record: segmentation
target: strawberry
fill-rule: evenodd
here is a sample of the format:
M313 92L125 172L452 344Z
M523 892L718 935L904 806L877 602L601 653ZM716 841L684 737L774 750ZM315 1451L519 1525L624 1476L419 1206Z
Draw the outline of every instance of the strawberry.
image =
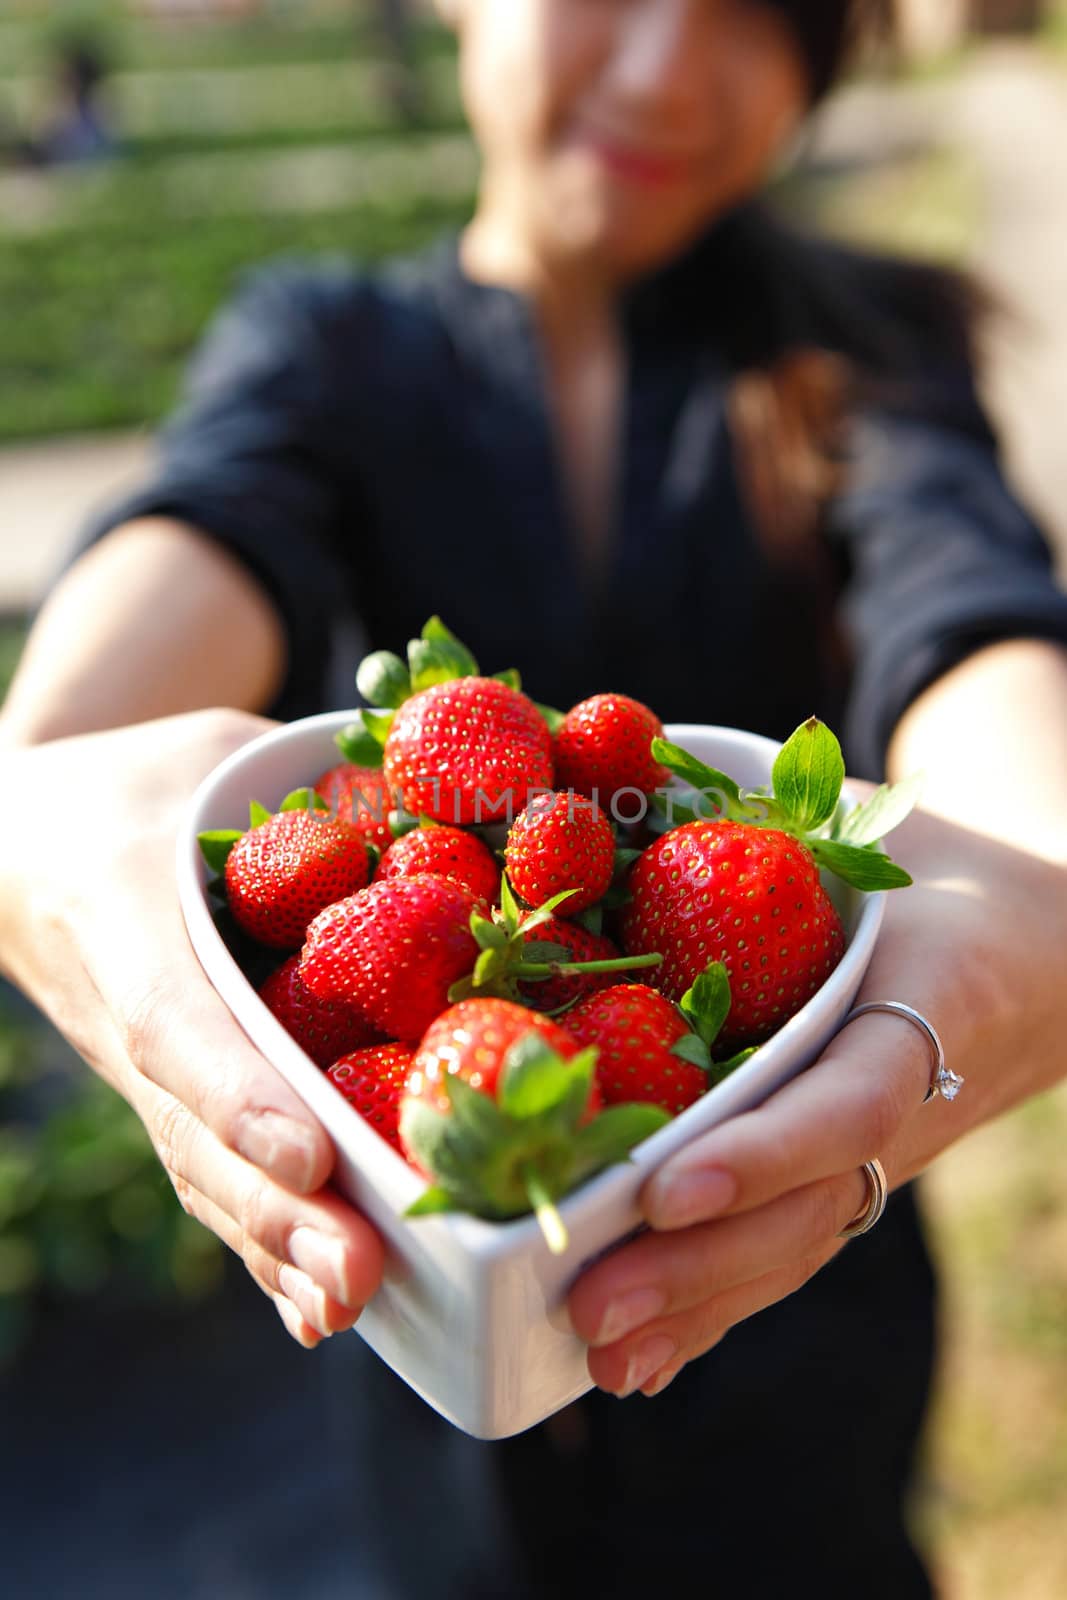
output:
M347 761L327 770L315 781L314 788L338 818L352 823L362 834L367 842L384 852L394 841L388 822L389 814L395 805L381 768L357 765Z
M537 905L569 889L574 891L560 907L560 916L574 916L603 898L611 884L615 863L615 837L609 821L593 802L568 790L538 794L514 821L507 838L505 857L509 877L515 890L528 904Z
M551 915L545 921L523 935L528 960L532 959L548 945L561 948L566 953L559 959L584 963L620 959L621 951L608 937L589 931L579 923ZM625 975L622 971L553 976L540 981L527 980L519 983L518 990L523 1002L540 1012L555 1012L587 993L624 981Z
M624 949L640 953L652 946L665 956L654 981L668 995L679 999L711 958L722 961L730 974L733 997L727 1032L731 1043L755 1043L767 1037L807 1002L834 969L845 950L841 920L819 879L816 863L796 838L782 832L741 823L700 821L677 827L644 852L632 870L628 884L632 897L622 916Z
M393 713L383 751L383 768L389 787L399 790L408 812L457 825L513 817L527 802L530 790L549 788L552 782L551 736L546 721L532 701L506 682L474 675L434 684L410 697Z
M291 949L302 941L307 926L326 905L361 888L367 881L370 863L361 833L352 825L306 807L314 798L306 788L288 796L273 816L254 802L250 809L251 828L246 832L216 831L200 835L201 848L210 865L223 873L228 905L237 924L252 937L272 947Z
M392 843L382 858L374 876L376 881L422 873L439 874L466 885L481 899L491 904L499 897L500 869L491 852L474 834L447 825L434 825L414 829Z
M724 966L712 962L677 1006L658 990L642 984L626 984L584 997L561 1018L561 1025L584 1046L596 1045L598 1056L596 1075L606 1105L644 1101L661 1107L673 1117L700 1098L712 1084L721 1081L752 1052L747 1050L727 1061L712 1063L711 1047L717 1040L730 1004L729 984Z
M261 985L258 992L265 1005L318 1066L326 1068L340 1056L377 1040L380 1034L362 1012L340 1002L320 1000L309 992L299 976L299 954L293 954Z
M606 1104L639 1101L662 1105L671 1115L681 1112L703 1095L709 1084L708 1074L698 1066L672 1053L672 1046L692 1032L677 1006L657 990L643 984L626 984L584 997L566 1015L561 1024L580 1044L598 1047L597 1079Z
M392 1038L414 1043L449 1003L449 990L455 981L471 971L479 952L470 928L471 916L480 903L470 889L442 876L425 874L374 882L356 894L328 906L308 927L299 970L307 989L322 998L342 1000L360 1009Z
M670 772L651 755L651 740L663 737L663 725L648 707L626 695L607 693L591 697L566 712L554 735L554 754L557 784L597 799L608 808L619 790L634 789L644 796L667 784Z
M326 1074L348 1102L398 1153L403 1154L398 1129L400 1102L411 1066L414 1053L410 1045L393 1042L353 1050L333 1062Z
M549 1020L503 999L471 999L453 1006L431 1025L416 1051L400 1113L400 1141L410 1160L434 1181L408 1214L457 1209L500 1220L535 1210L551 1250L560 1253L568 1240L554 1202L590 1174L623 1157L632 1146L665 1123L665 1114L649 1106L625 1106L602 1113L594 1075L595 1051L580 1050L576 1040Z
M742 792L734 781L662 739L652 749L696 793L712 798L720 820L689 820L671 829L639 856L626 882L631 896L620 917L623 946L629 952L660 951L665 958L653 982L671 998L681 998L710 961L722 961L730 976L732 1000L722 1039L727 1047L756 1044L778 1029L815 993L841 959L845 946L842 922L818 875L823 865L859 889L887 889L911 883L907 873L874 848L882 833L902 817L913 802L912 785L880 790L866 806L838 821L835 838L819 834L837 816L844 766L837 740L817 719L810 719L783 745L772 771L772 793Z

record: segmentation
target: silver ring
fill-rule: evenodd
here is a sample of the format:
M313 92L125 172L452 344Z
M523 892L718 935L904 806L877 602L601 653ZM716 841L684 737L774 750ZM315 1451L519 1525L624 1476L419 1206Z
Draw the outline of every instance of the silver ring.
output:
M883 1215L888 1200L888 1184L884 1168L876 1158L865 1163L862 1169L868 1179L869 1193L867 1202L863 1210L837 1236L847 1240L860 1236L871 1230Z
M903 1002L893 1001L878 1001L865 1003L853 1009L846 1017L842 1027L864 1013L884 1011L902 1016L922 1031L931 1049L932 1068L930 1084L922 1104L939 1095L947 1101L955 1099L964 1082L964 1078L947 1067L943 1047L937 1032L927 1019L916 1010Z

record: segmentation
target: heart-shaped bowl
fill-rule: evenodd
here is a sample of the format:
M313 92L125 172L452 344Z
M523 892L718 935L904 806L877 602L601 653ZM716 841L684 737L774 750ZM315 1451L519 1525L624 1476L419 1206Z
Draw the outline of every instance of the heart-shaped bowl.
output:
M333 738L352 718L343 711L311 717L271 730L231 755L203 781L192 801L177 844L177 884L188 933L206 974L246 1033L327 1129L338 1153L333 1182L379 1229L388 1247L384 1282L360 1318L356 1331L427 1402L460 1428L481 1439L502 1438L524 1430L574 1400L590 1387L585 1346L570 1330L563 1304L567 1290L585 1266L640 1226L636 1195L651 1172L667 1157L718 1123L754 1107L816 1059L842 1024L868 966L883 915L884 894L862 894L833 879L826 882L845 923L847 948L839 965L812 999L731 1076L633 1151L632 1160L609 1168L562 1201L559 1208L571 1242L564 1255L552 1255L533 1216L499 1224L456 1213L408 1219L402 1213L425 1187L424 1180L356 1113L262 1003L227 949L215 926L206 893L207 872L196 837L203 829L246 828L250 798L274 809L289 791L306 785L338 760ZM768 783L778 745L767 738L719 726L673 725L666 736L749 789Z

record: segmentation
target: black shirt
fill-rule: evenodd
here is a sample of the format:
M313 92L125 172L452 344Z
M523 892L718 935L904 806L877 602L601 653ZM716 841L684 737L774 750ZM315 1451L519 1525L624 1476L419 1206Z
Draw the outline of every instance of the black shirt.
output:
M562 482L533 315L522 296L466 278L454 239L371 272L344 262L274 264L253 274L209 332L192 366L184 404L162 434L157 467L142 488L94 520L79 549L126 519L155 512L186 520L226 546L261 579L284 620L290 653L285 685L272 712L286 718L328 708L330 644L339 618L354 612L371 647L400 649L435 611L471 646L486 671L517 665L535 698L564 707L607 687L637 696L668 721L726 723L781 738L814 712L841 733L850 772L880 780L892 728L922 687L980 643L1017 634L1067 640L1067 599L1051 577L1049 546L1003 483L992 439L966 380L922 416L871 410L855 421L848 478L825 528L850 666L841 673L820 637L823 579L803 563L772 559L756 534L740 493L725 408L729 370L711 322L694 335L694 280L705 304L716 299L714 232L688 260L634 287L622 300L627 376L619 508L605 570L593 580L584 572Z

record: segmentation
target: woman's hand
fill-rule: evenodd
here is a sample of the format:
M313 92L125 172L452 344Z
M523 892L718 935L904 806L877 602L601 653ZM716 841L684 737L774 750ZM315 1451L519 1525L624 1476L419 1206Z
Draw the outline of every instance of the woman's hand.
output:
M184 929L174 882L174 841L181 816L196 785L220 760L270 725L257 717L234 711L204 711L6 752L0 789L0 965L140 1116L183 1206L239 1254L295 1339L311 1348L322 1336L350 1327L381 1281L383 1246L369 1223L325 1187L335 1155L324 1129L244 1034L202 972Z
M948 1064L967 1078L958 1100L923 1103L931 1075L930 1049L918 1029L891 1014L866 1014L841 1031L812 1067L762 1105L707 1133L666 1162L645 1185L639 1202L651 1230L594 1265L575 1284L567 1302L575 1330L590 1344L589 1369L595 1383L614 1394L657 1393L690 1361L712 1347L736 1323L796 1290L845 1246L838 1233L861 1211L869 1194L862 1163L878 1157L893 1187L911 1177L963 1132L1063 1076L1067 1003L1062 976L1067 947L1067 869L919 811L892 836L893 853L915 877L915 886L889 894L883 931L857 1000L904 1000L928 1017L941 1034Z

